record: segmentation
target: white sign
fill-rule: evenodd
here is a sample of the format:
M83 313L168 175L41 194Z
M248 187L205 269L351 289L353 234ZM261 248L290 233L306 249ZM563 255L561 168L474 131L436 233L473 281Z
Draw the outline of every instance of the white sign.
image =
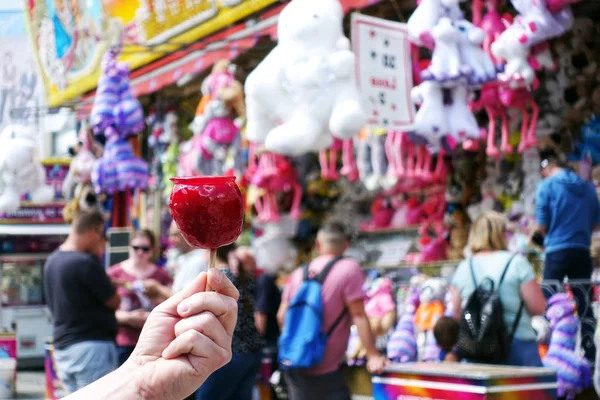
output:
M405 258L413 243L413 240L401 239L391 239L393 240L386 241L378 245L378 249L382 253L375 263L377 267L392 267L400 265Z
M369 116L368 123L369 127L383 128L389 130L402 130L410 128L413 124L415 111L410 95L413 84L410 51L410 46L406 24L394 22L354 13L352 17L352 37L353 49L357 59L357 75L358 85L362 94L366 99L367 111Z

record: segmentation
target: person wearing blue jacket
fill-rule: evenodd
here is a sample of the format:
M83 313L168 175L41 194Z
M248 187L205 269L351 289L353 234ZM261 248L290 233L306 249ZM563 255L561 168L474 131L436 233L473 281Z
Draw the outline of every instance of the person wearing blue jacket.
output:
M565 277L571 280L591 280L593 266L590 252L592 236L596 225L600 224L600 207L594 185L583 179L572 170L562 165L557 154L551 150L541 151L541 172L544 179L537 188L536 203L536 217L539 229L544 234L545 262L543 280L556 280L562 283ZM585 291L574 290L578 305L579 318L593 321L593 312L589 296L590 285L585 285ZM586 358L593 361L595 357L595 347L593 343L594 329L593 324L582 324L583 346L586 352Z

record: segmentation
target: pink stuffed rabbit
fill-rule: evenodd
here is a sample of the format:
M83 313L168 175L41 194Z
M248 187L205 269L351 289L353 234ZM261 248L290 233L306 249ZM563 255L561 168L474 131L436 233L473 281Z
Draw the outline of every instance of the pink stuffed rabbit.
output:
M536 131L539 113L539 109L534 99L531 91L523 87L515 89L501 87L499 90L499 98L502 104L506 107L520 110L522 114L521 140L518 151L522 153L528 149L537 145ZM531 115L528 113L531 108Z

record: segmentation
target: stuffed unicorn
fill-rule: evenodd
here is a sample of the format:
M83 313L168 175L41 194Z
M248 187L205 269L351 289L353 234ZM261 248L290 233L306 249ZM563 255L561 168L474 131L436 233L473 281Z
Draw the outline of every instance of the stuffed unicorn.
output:
M548 302L549 306L545 315L549 319L552 331L548 352L543 361L544 366L556 370L558 379L558 397L565 397L570 400L575 399L576 395L591 385L590 367L587 360L575 352L579 321L575 315L575 305L568 295L564 293L559 293L552 296Z

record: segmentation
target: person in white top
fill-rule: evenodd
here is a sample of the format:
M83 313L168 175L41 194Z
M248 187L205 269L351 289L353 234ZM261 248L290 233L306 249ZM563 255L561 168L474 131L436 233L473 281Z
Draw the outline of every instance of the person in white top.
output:
M201 249L195 249L187 243L181 234L177 225L173 222L170 227L169 232L169 240L172 244L179 255L175 258L175 262L170 266L174 273L173 284L171 288L165 286L154 280L147 280L144 282L145 290L145 294L158 302L166 300L174 294L180 292L194 280L202 272L207 271L208 267L208 251Z

